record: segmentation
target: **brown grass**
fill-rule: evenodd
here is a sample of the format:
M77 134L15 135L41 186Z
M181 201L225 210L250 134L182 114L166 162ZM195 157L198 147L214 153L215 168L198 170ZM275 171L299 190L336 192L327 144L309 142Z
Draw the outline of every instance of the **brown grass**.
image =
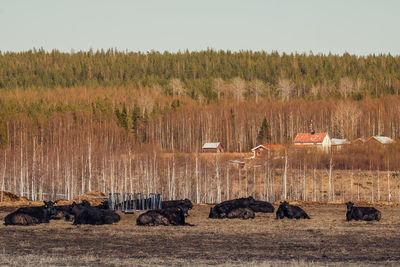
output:
M147 227L136 226L135 222L138 214L122 215L122 219L118 224L102 226L73 226L70 222L53 221L49 224L25 227L19 226L0 226L0 261L6 265L56 265L71 266L75 265L90 266L155 265L208 265L212 264L227 265L301 266L322 265L340 266L346 264L361 266L370 265L398 265L400 261L400 231L399 233L400 210L396 207L381 205L382 218L381 222L345 222L346 207L342 204L299 203L313 219L309 220L274 220L275 214L256 214L256 218L248 220L232 219L217 220L207 219L210 205L195 205L187 221L195 227L173 227L169 226ZM9 211L0 208L1 221Z

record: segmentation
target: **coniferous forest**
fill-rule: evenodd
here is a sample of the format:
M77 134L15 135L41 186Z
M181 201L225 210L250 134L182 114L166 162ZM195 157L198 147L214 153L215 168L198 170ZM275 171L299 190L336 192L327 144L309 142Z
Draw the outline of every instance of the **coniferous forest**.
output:
M230 159L247 158L251 148L262 142L290 145L298 132L309 132L310 122L318 132L328 132L331 137L353 139L375 135L384 135L398 140L400 133L400 57L388 55L371 55L363 57L346 54L342 55L286 54L244 51L237 52L208 50L199 52L161 53L157 52L137 53L112 50L64 53L53 51L34 50L20 53L4 52L0 54L0 179L2 190L12 191L33 199L52 198L72 198L89 190L128 192L161 192L169 198L190 197L198 202L211 202L241 195L242 190L277 200L282 195L281 171L286 164L282 158L265 164L262 169L250 168L240 172L228 163ZM298 152L288 152L292 181L309 175L316 179L325 179L325 169L378 171L387 170L394 174L400 167L400 152L397 144L373 153L362 151L347 150L328 156L317 153L298 156ZM294 198L314 199L314 187L299 182L294 184L284 193ZM204 142L222 142L228 154L203 156L199 154ZM319 184L321 190L329 184L327 195L321 194L316 200L333 199L337 194L344 198L345 190L335 192L330 175L329 182ZM400 195L397 182L387 179L384 186ZM368 189L368 197L377 197L379 185ZM320 178L315 178L315 170L320 170Z

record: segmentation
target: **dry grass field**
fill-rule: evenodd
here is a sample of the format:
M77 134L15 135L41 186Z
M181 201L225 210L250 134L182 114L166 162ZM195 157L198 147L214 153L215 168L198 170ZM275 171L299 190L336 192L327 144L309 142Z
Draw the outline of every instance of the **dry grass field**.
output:
M345 222L345 204L333 204L299 203L310 216L312 220L275 220L275 214L257 214L254 220L227 219L219 220L207 219L210 205L196 205L190 213L187 221L196 226L164 227L141 227L134 225L138 214L122 215L122 219L118 224L101 226L73 226L70 222L54 221L48 224L26 227L0 225L0 262L2 266L41 266L45 265L74 266L176 265L218 265L309 266L317 265L340 266L345 264L358 266L379 265L400 265L400 208L396 206L374 204L382 213L382 220L378 222ZM3 206L0 210L0 218L3 222L5 215L17 208Z

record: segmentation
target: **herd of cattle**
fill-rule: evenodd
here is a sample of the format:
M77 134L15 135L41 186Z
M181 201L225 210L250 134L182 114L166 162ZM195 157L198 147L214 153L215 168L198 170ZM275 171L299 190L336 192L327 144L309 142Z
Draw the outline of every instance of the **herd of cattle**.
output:
M89 202L85 200L78 204L74 202L73 204L56 206L54 201L44 202L44 205L39 207L23 207L7 215L4 220L4 225L34 225L42 223L47 223L51 220L65 219L67 221L73 221L73 225L88 224L93 225L112 224L120 221L120 215L115 211L110 209L107 201L97 206L91 206ZM140 215L136 220L137 225L185 225L194 226L185 222L185 218L193 207L192 202L188 199L183 200L174 200L162 202L162 209L150 210ZM260 212L267 213L273 213L275 209L273 205L265 201L258 201L251 197L230 200L219 203L210 209L209 218L213 219L234 218L247 219L254 218L256 213ZM381 219L381 212L372 207L355 207L353 202L347 202L347 207L346 220L363 220L368 221ZM294 219L310 219L306 212L298 206L290 205L286 200L280 203L276 213L276 219L281 219L285 218Z

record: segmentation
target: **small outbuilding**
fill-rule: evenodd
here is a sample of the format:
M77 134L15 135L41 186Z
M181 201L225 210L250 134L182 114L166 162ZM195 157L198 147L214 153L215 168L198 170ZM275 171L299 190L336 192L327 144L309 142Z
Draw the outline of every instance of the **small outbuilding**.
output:
M219 142L216 142L212 143L205 143L202 148L202 152L205 153L220 153L224 152L224 149L223 145Z
M335 150L339 150L345 145L349 144L349 141L347 139L343 139L333 138L331 140L331 148Z
M362 138L358 138L356 139L352 141L351 140L351 145L363 145L365 142L366 141Z
M265 158L268 154L268 152L272 152L281 151L285 149L285 147L281 145L273 145L265 143L257 146L251 149L251 150L253 153L253 158Z
M376 144L381 145L385 145L389 144L394 143L394 140L389 137L383 136L372 136L365 142L367 145Z

